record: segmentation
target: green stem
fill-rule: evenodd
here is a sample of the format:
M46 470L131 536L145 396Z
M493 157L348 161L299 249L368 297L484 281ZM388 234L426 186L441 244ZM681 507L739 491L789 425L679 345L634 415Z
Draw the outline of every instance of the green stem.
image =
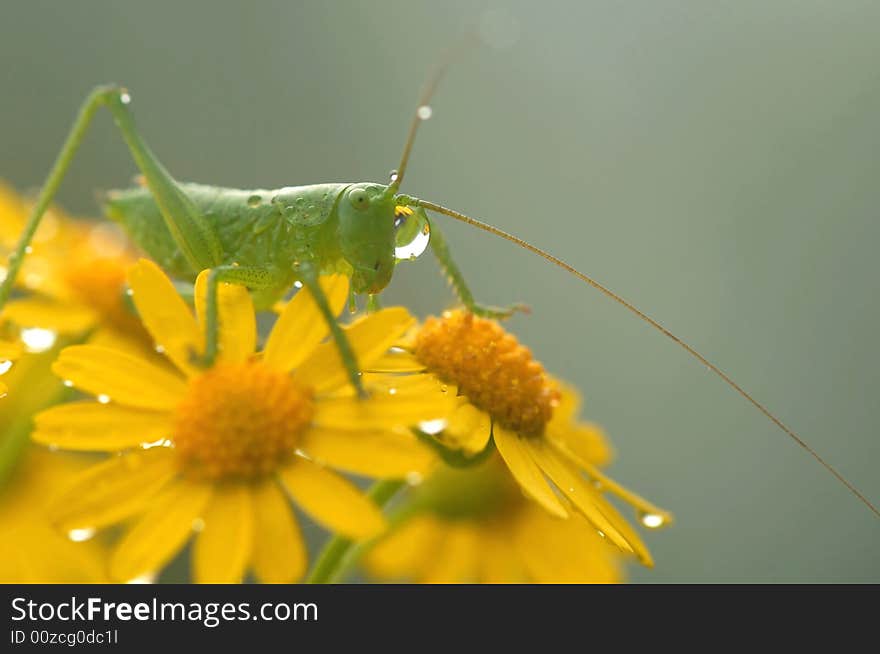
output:
M336 535L327 543L317 559L313 569L305 582L315 584L336 583L349 568L356 562L363 550L364 543L358 543L340 535ZM405 483L404 480L379 480L367 491L367 496L382 509Z

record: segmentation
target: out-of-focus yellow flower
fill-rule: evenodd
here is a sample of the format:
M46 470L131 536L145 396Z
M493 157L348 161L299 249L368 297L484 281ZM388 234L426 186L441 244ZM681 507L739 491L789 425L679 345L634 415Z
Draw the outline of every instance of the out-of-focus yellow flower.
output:
M463 311L449 311L440 318L429 318L420 329L403 344L408 350L385 360L396 360L395 367L403 369L418 369L409 364L416 362L450 386L447 392L458 397L458 408L444 424L421 426L425 432L436 433L440 442L468 453L480 452L486 447L491 436L510 472L525 492L551 515L566 519L574 511L580 513L600 534L625 552L634 554L644 565L654 565L650 553L638 534L604 496L605 492L616 495L635 508L643 525L652 529L671 523L672 516L612 480L597 468L608 460L609 452L598 427L578 422L580 400L575 391L550 378L529 351L495 321L477 317Z
M210 369L199 368L197 354L203 351L206 272L195 282L197 317L192 315L168 279L154 264L142 260L128 274L135 304L157 346L176 367L156 365L126 353L89 345L65 348L52 369L69 384L98 398L96 402L78 402L54 407L36 417L35 441L72 450L122 452L84 473L52 507L52 518L63 529L99 528L136 515L140 516L112 553L109 573L118 581L157 571L198 531L193 550L194 578L202 582L236 582L250 569L263 582L290 582L299 579L306 569L306 550L286 494L323 526L355 540L375 536L386 527L381 511L351 483L325 466L380 478L402 478L410 474L424 474L434 465L434 454L405 428L424 419L441 418L449 411L449 400L431 376L364 375L363 382L371 397L361 401L350 387L335 343L324 340L329 330L309 292L299 292L280 315L260 355L255 355L256 323L250 296L242 286L220 285L219 358ZM415 321L403 308L389 308L366 317L345 328L350 342L362 366L369 366ZM346 278L332 276L321 281L335 308L340 312L349 292Z
M100 328L107 328L134 340L147 336L127 302L125 294L125 274L135 258L123 235L114 224L70 218L54 207L45 216L30 247L15 285L28 293L23 297L13 297L4 308L4 320L15 324L22 332L22 339L29 351L42 351L53 345L55 335L78 335ZM0 278L5 277L4 260L13 249L24 226L29 208L26 201L5 185L0 184Z
M496 455L476 467L461 469L443 467L431 476L402 508L403 518L399 525L376 543L364 559L365 567L371 575L383 581L408 580L425 583L617 583L623 579L621 553L599 536L591 525L578 515L563 520L550 515L535 503L525 498Z
M53 494L94 461L82 455L54 455L28 442L33 412L52 402L64 389L48 368L55 353L38 354L23 355L7 374L10 378L10 396L0 403L0 458L3 464L0 473L0 539L3 544L3 554L0 558L0 583L79 583L102 582L107 580L103 570L103 559L106 549L98 542L73 542L51 526L45 509ZM89 534L80 532L74 535L82 539ZM13 464L11 469L6 467L7 459Z

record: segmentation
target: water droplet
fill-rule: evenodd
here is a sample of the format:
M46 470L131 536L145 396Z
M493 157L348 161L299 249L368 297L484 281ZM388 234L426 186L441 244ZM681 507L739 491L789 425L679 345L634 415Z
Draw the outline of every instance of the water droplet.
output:
M0 375L7 373L11 368L13 364L12 361L6 360L2 360L0 363Z
M391 395L396 395L397 393L397 389L395 388L390 388L388 392Z
M6 279L8 272L6 267L2 266L0 266L0 283L2 283Z
M447 425L447 421L444 419L435 419L433 420L423 421L418 424L418 428L423 432L430 435L435 435L443 431Z
M204 519L200 518L195 518L192 523L192 529L197 532L202 532L205 527L205 523Z
M300 289L303 287L303 283L300 281L295 281L294 283L294 287L298 289Z
M24 344L27 351L33 353L43 352L53 347L57 339L57 332L47 329L34 327L21 330L20 335L21 340Z
M154 348L155 351L160 354L164 354L166 351L165 347L159 344L156 344Z
M126 105L130 104L130 103L132 99L129 93L124 91L120 94L119 98L121 103Z
M109 404L111 400L110 396L105 394L99 394L96 398L99 403L104 404Z
M428 105L423 105L417 108L417 115L420 120L425 121L431 118L433 114L432 108Z
M69 531L67 535L70 540L74 542L83 542L93 537L95 533L95 528L82 528L80 529L74 529Z
M33 252L33 248L30 246L26 246L25 251L26 254L30 254Z
M423 477L420 473L416 472L410 472L405 477L407 484L411 486L416 486L422 483Z
M134 297L134 293L132 289L131 288L127 288L125 292L126 295L130 297Z
M599 536L600 537L604 539L605 537L606 539L606 534L602 531L601 530L597 530L597 532L596 532Z
M430 226L426 223L422 229L418 232L410 243L395 248L395 257L398 259L408 259L412 260L417 258L424 252L428 245L430 240Z
M73 388L75 383L71 380L68 379L63 381L63 385L68 388Z
M255 194L248 197L247 202L248 206L253 208L262 205L262 198L259 194Z
M396 181L397 181L399 174L397 170L396 169L392 169L389 174L390 182L392 183Z
M661 514L646 512L639 512L638 516L639 520L644 527L651 529L657 529L667 525L667 518Z

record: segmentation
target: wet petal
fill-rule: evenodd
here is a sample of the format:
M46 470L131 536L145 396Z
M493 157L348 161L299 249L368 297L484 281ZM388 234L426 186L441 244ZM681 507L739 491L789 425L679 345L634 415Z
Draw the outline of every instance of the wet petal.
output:
M87 451L115 451L133 448L146 443L151 443L171 437L172 418L169 413L148 411L92 402L79 402L58 405L40 413L34 418L35 428L31 438L36 442L65 449Z
M157 572L183 547L190 536L195 521L202 513L211 498L212 488L209 484L199 484L180 478L167 487L150 503L151 508L124 537L112 555L110 563L110 576L117 581L128 581L144 574Z
M540 439L532 439L526 443L529 452L535 461L587 520L623 551L635 553L641 561L647 565L651 564L650 554L638 535L609 503L603 499L595 487L581 476L578 471Z
M198 583L239 583L242 579L250 559L254 537L254 515L252 499L249 486L243 483L235 483L216 487L204 513L204 527L196 539L192 554L194 579Z
M245 361L255 352L257 335L256 320L251 294L244 285L220 283L217 290L218 326L218 360L229 363L240 363ZM207 281L210 271L206 270L200 273L195 284L195 301L200 331L204 334L206 317L207 289Z
M278 485L274 480L267 480L255 486L253 492L255 523L254 543L252 553L252 566L257 577L263 583L295 583L303 577L307 569L308 559L305 543L294 515L287 499Z
M69 380L80 390L96 395L106 395L113 401L126 406L148 409L172 409L186 391L186 385L182 379L138 357L97 346L79 345L64 348L52 368L53 372L62 379Z
M91 467L73 479L63 492L52 501L47 511L50 521L63 530L98 528L117 522L146 508L158 491L172 479L176 473L172 453L166 448L156 448L119 455Z
M168 357L180 370L189 375L195 374L199 371L193 362L194 357L204 351L204 337L191 311L174 287L170 280L155 263L142 258L138 263L131 267L128 274L128 280L133 294L132 298L144 325L154 339L156 345L161 347Z
M378 311L357 321L344 330L362 370L368 369L372 363L382 356L409 327L415 323L415 319L403 307L393 307ZM320 392L344 385L348 377L336 344L331 340L318 346L295 371L296 379Z
M562 518L568 517L568 513L545 479L540 469L530 455L524 442L526 438L521 438L516 434L496 425L493 430L496 445L499 452L516 480L526 493L552 514Z
M285 485L299 506L312 517L330 530L355 539L367 538L379 534L385 527L385 521L379 508L353 484L340 476L314 463L298 457L295 462L281 470L281 477Z
M280 371L287 372L299 365L329 333L328 325L307 288L302 288L283 309L270 334L264 350L264 363ZM335 315L339 314L344 307L348 296L348 278L342 275L322 276L319 282Z
M341 470L374 478L403 478L411 473L426 474L434 465L436 458L431 449L419 441L409 432L325 429L317 427L309 430L303 435L299 448L311 458Z

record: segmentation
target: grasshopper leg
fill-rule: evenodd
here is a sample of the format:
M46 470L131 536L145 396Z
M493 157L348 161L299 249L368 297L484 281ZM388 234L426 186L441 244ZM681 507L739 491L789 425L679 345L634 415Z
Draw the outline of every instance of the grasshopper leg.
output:
M436 223L431 222L430 227L430 246L442 269L454 291L466 309L475 315L486 318L505 319L517 312L529 313L528 305L518 303L504 307L484 305L476 302L459 268L452 259L445 238Z
M312 295L322 315L328 324L331 334L337 346L343 363L347 371L351 385L361 398L366 398L366 393L362 384L360 371L356 356L344 332L340 326L331 308L328 300L315 275L311 274L305 274L300 277L305 286Z

